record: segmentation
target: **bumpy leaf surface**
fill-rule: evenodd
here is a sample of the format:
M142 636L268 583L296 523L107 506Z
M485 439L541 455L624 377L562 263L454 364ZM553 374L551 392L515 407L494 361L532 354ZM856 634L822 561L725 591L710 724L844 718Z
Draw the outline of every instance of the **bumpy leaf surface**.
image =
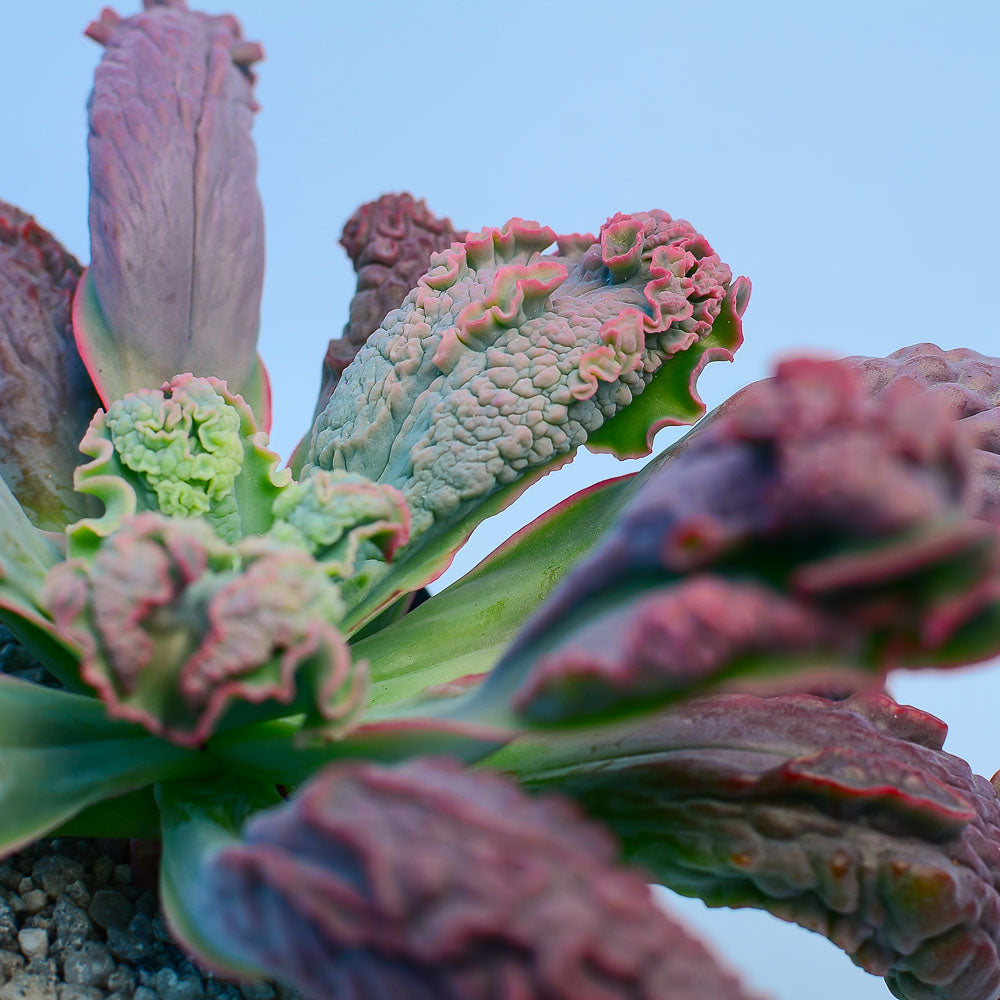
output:
M1000 360L963 348L944 351L934 344L923 343L900 349L885 358L854 357L845 360L857 369L868 392L877 395L889 390L900 378L912 381L923 387L945 405L975 448L975 490L970 500L971 508L977 515L995 521L1000 520Z
M570 793L620 834L629 857L651 868L666 885L715 905L756 906L825 934L867 971L884 976L894 995L909 1000L994 1000L1000 993L1000 809L992 784L941 748L947 731L940 720L881 695L857 695L842 703L801 694L764 699L746 695L719 695L695 701L637 725L549 739L544 746L523 747L514 766L529 783Z
M541 255L556 238L553 230L515 218L501 229L486 229L432 258L432 267L398 309L390 313L347 370L316 425L306 467L343 468L401 488L413 514L413 539L442 532L494 493L558 459L567 457L642 391L672 356L696 348L708 336L730 290L731 272L691 226L659 211L612 218L599 236L560 237L557 253Z
M0 201L0 393L3 403L0 426L4 447L0 456L0 474L38 528L61 531L67 523L91 511L86 499L73 492L73 471L79 460L78 443L100 403L74 345L70 316L72 297L80 275L80 264L46 231L19 209Z
M749 657L773 661L788 653L802 654L796 669L812 667L819 652L849 668L878 672L911 662L967 662L991 654L1000 644L996 615L998 588L996 527L968 515L968 501L976 486L975 455L947 406L905 378L872 398L851 363L799 361L782 364L775 378L749 387L647 479L601 546L576 569L522 635L483 692L485 701L529 672L515 700L530 717L555 719L653 695L696 691L711 679L724 679ZM957 643L973 633L977 642L964 648Z
M406 542L409 532L409 511L399 491L392 487L374 483L362 476L341 471L315 470L301 482L289 484L276 498L273 505L274 523L268 535L280 542L298 545L326 564L328 569L345 579L355 572L360 558L373 556L383 561L390 561L395 551Z
M180 745L195 746L206 740L231 701L291 703L300 697L311 724L335 733L352 718L364 695L364 669L351 663L346 644L336 627L344 609L338 590L323 566L302 551L248 538L237 548L227 545L200 519L178 520L147 512L128 519L90 559L72 559L50 572L45 597L60 634L80 650L82 679L98 691L112 716L137 722Z
M235 18L188 11L183 0L144 0L145 11L123 19L106 10L87 32L105 47L89 105L91 266L78 294L76 338L106 404L137 389L152 388L183 370L220 377L259 405L262 375L255 353L264 262L263 211L255 183L256 157L250 133L254 110L252 64L263 56L259 45L245 41ZM257 413L267 427L267 413Z
M584 821L570 804L553 797L529 798L510 780L497 775L468 773L448 760L423 758L392 769L363 764L336 765L319 775L287 805L255 817L246 828L244 842L215 853L198 883L206 905L199 907L201 932L221 948L298 985L311 998L351 1000L379 996L426 1000L724 1000L747 996L733 977L719 968L707 951L654 906L642 876L615 867L616 845L601 829Z
M76 489L102 499L107 510L102 518L85 520L70 528L70 539L76 553L91 550L129 515L139 511L157 511L173 517L204 517L225 541L235 541L245 534L260 534L273 524L272 504L291 478L287 470L278 471L279 456L267 448L267 435L257 430L252 412L243 399L230 393L222 380L185 374L173 378L160 389L131 393L96 414L79 449L93 460L77 470Z
M447 250L453 242L464 240L466 233L454 230L449 219L439 219L430 212L423 200L416 200L408 193L385 195L360 207L346 223L340 241L352 261L357 277L357 289L351 302L349 318L341 337L330 340L323 364L321 386L314 419L324 410L344 370L389 312L400 307L406 295L428 269L432 253Z

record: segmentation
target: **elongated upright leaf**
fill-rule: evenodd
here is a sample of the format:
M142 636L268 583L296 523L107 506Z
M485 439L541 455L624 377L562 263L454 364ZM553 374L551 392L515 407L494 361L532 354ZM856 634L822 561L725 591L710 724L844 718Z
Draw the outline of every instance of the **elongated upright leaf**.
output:
M181 372L221 377L249 401L261 426L270 427L269 390L256 351L264 257L263 212L255 184L256 158L250 132L255 105L251 67L263 54L260 46L243 40L236 18L190 12L183 0L144 0L145 11L123 19L106 10L87 33L105 47L89 105L91 263L77 293L73 323L80 351L106 404L138 389L152 389Z

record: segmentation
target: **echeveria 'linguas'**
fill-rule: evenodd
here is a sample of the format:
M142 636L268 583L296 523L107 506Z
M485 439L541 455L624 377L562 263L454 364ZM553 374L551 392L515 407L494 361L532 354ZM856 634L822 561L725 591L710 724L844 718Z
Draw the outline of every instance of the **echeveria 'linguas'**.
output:
M345 610L337 588L324 568L301 550L250 539L235 548L222 541L202 519L181 520L147 512L127 519L90 560L73 558L50 573L45 599L61 635L80 649L82 679L98 691L112 716L136 722L180 745L196 746L206 740L232 701L262 702L271 699L307 712L311 724L335 734L359 709L365 690L364 665L352 665L345 641L335 626Z
M575 569L508 655L482 696L487 702L533 663L514 700L529 717L552 719L601 711L610 705L672 695L715 679L729 683L734 674L757 675L768 690L785 683L772 677L789 655L795 665L793 684L802 685L806 674L843 670L849 683L865 667L875 673L932 655L937 664L982 658L1000 644L994 612L999 591L996 528L967 514L967 498L977 487L973 452L946 405L906 378L872 398L849 363L798 361L782 364L776 377L748 388L646 481L601 546Z
M730 292L731 272L699 234L662 212L613 217L599 236L561 237L557 254L541 255L557 239L553 230L515 218L501 229L486 229L432 259L432 267L396 311L389 314L345 373L316 425L306 467L343 468L400 487L413 513L413 538L443 530L496 491L570 454L644 390L672 355L698 347L723 309L728 293L744 305L742 287Z
M80 275L80 264L46 231L19 209L0 201L0 392L2 396L0 474L36 525L43 529L61 531L67 521L91 512L85 499L72 491L73 471L79 460L78 442L100 403L77 353L70 320L72 296Z
M76 477L77 490L100 498L107 508L103 517L79 522L68 530L74 553L90 551L119 525L123 518L138 511L157 511L173 517L205 517L222 539L233 542L245 535L262 533L272 525L272 503L291 478L288 470L278 470L279 456L267 448L267 435L257 430L252 411L241 397L231 394L223 381L211 377L197 378L185 372L156 389L131 393L96 414L79 449L92 460L79 468Z
M412 1000L515 1000L734 1000L748 996L730 974L720 969L707 951L654 905L643 877L615 866L616 845L600 828L584 820L570 804L553 797L530 798L504 776L464 771L452 761L424 758L392 769L363 764L343 764L323 772L288 804L252 819L240 844L223 848L209 860L197 881L199 898L192 906L217 947L298 985L311 1000L358 1000L377 995Z
M77 293L73 322L80 351L106 404L136 390L153 388L182 371L222 378L251 401L261 426L270 426L269 391L256 351L264 260L263 212L256 186L256 156L250 134L255 104L250 67L264 55L259 45L244 40L236 18L189 11L184 0L144 0L145 11L123 19L106 9L87 33L105 47L89 104L91 263Z
M569 792L622 836L627 856L647 866L669 886L715 905L756 906L825 934L869 972L885 976L893 995L910 1000L984 1000L1000 990L1000 805L991 783L941 748L948 728L940 720L881 695L859 695L841 703L804 695L762 699L746 695L721 695L703 699L636 725L550 739L536 754L521 747L512 763L524 781Z

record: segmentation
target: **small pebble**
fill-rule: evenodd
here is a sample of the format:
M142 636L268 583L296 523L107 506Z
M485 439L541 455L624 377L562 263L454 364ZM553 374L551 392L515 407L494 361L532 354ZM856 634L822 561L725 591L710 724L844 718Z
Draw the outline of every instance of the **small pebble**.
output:
M40 884L53 900L63 894L69 885L83 877L83 868L79 863L65 856L56 854L42 857L35 865L32 872L35 883Z
M121 992L130 996L134 992L136 984L136 977L134 971L128 966L120 965L109 975L106 983L107 989L113 993Z
M133 915L133 908L131 903L126 897L119 893L108 889L101 889L94 893L88 912L93 921L106 929L123 929L127 926Z
M77 984L59 984L57 994L59 1000L104 1000L104 993L99 989L89 986L84 986Z
M145 986L141 986L136 989L132 1000L162 1000L158 993L151 989Z
M114 881L120 884L131 884L133 875L131 867L126 864L114 865L113 876Z
M94 927L86 913L66 896L59 896L52 914L56 925L59 942L65 947L78 948L91 936Z
M114 863L112 859L106 855L101 855L95 861L93 867L93 883L97 886L103 886L109 881L114 867Z
M63 976L67 983L89 986L95 986L104 982L115 969L115 965L107 946L95 941L88 941L79 949L66 949L63 960Z
M66 886L65 894L74 902L83 909L87 909L91 902L92 897L83 881L79 879Z
M18 934L18 941L21 952L27 959L38 958L44 958L48 952L48 937L45 931L39 928L24 928Z
M16 887L16 891L23 896L25 894L37 888L33 879L29 877L21 877L18 882Z
M247 1000L275 1000L277 994L273 987L262 981L242 984L241 990L243 997Z
M29 891L25 892L21 897L25 909L30 913L35 913L41 910L49 901L47 893L43 889L34 888Z

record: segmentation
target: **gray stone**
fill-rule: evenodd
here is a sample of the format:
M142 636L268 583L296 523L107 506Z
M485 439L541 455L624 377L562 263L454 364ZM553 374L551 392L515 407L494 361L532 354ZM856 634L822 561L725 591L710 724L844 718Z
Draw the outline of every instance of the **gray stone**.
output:
M68 949L63 956L63 976L67 983L91 986L102 985L116 968L107 945L94 941L88 941L79 949Z
M91 895L83 881L79 879L66 886L65 894L74 902L84 910L88 908L91 902Z
M15 913L13 909L7 902L0 900L0 940L11 940L16 936L17 930L17 923Z
M24 967L25 961L23 956L13 951L4 949L0 949L0 973L3 979L11 978L15 971Z
M136 989L132 1000L162 1000L158 993L151 989L145 986L141 986ZM5 1000L1 996L0 1000Z
M48 953L48 936L44 929L37 928L24 928L18 934L18 942L20 950L25 957L29 959L46 957Z
M94 861L92 872L93 884L98 887L105 885L110 879L114 866L113 860L106 855L101 855Z
M201 981L196 977L190 977L180 978L174 970L169 968L163 968L156 973L155 983L156 989L163 1000L199 1000L204 997L204 991Z
M33 879L24 875L19 880L16 887L16 891L23 896L25 894L35 889L36 885Z
M78 948L92 935L93 925L86 913L66 896L60 896L57 901L53 913L53 917L57 930L58 941L65 947Z
M60 984L57 989L58 1000L104 1000L104 994L102 990L89 986L84 986L77 984Z
M105 1000L131 1000L132 996L132 993L127 993L119 991L114 991L106 996Z
M106 929L124 929L132 918L133 910L131 902L123 895L115 891L107 889L100 889L94 893L88 912L93 921Z
M130 866L126 864L119 864L114 866L113 873L113 877L114 881L120 884L131 884L133 876L132 870Z
M47 894L43 889L33 888L21 895L21 899L25 909L30 913L35 913L43 909L50 899Z
M0 1000L58 1000L54 978L26 969L16 971L10 981L0 989Z
M32 873L35 882L43 887L50 897L54 899L64 893L70 884L82 878L83 874L83 868L79 863L65 856L56 854L42 857L35 864Z
M22 876L10 863L6 863L0 864L0 884L9 889L15 889Z
M108 977L106 984L107 989L113 993L120 992L131 996L135 989L136 983L136 977L134 972L129 965L121 965L116 968Z
M141 914L136 914L124 930L113 928L108 928L107 942L112 954L120 960L134 964L145 962L153 955L156 949L149 920Z

